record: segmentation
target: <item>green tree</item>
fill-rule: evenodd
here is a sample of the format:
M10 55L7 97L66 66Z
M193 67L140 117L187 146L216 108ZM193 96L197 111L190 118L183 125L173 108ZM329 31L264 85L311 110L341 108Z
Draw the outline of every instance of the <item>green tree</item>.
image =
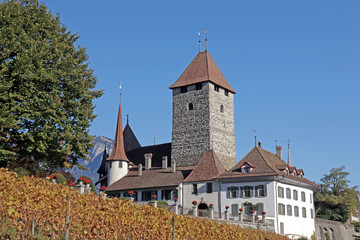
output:
M345 222L352 214L357 215L360 209L359 196L359 192L356 186L351 188L348 186L349 181L346 177L350 174L344 170L345 168L344 166L337 168L332 168L329 174L325 174L323 178L321 179L320 190L319 192L315 193L315 197L316 217L321 218L337 221Z
M36 0L8 0L0 4L0 164L9 168L22 167L34 174L44 175L45 173L77 165L79 159L87 159L87 155L92 145L92 137L89 133L89 126L95 116L93 112L94 108L93 100L101 96L103 91L95 90L97 80L88 64L88 58L85 49L76 45L79 36L70 32L60 21L59 15L53 15L44 4L40 3Z

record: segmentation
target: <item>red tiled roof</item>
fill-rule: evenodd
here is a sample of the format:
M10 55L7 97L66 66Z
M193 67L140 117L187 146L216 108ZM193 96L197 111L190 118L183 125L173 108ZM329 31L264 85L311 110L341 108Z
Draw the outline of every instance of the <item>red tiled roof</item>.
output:
M208 151L204 153L204 154L198 163L195 168L184 181L185 182L191 182L208 181L220 174L224 172L225 172L225 168L219 160L215 152L211 150Z
M123 160L129 162L129 161L125 153L124 143L124 139L122 127L122 118L121 105L119 105L118 117L117 122L116 132L115 135L114 146L110 155L107 159L107 161L118 160Z
M116 191L131 190L149 188L168 187L173 186L177 186L183 182L184 178L186 178L189 173L193 168L193 166L189 167L177 167L176 173L172 173L171 168L164 169L160 168L151 168L150 170L146 170L145 171L143 167L142 175L138 177L138 165L129 170L128 174L124 177L115 182L108 187L107 191Z
M222 179L227 178L237 178L261 176L275 176L277 175L292 179L312 185L317 187L319 186L305 178L299 178L288 175L282 172L281 169L285 169L287 166L286 162L280 159L277 155L265 150L261 148L255 147L240 161L232 168L224 173L219 175L218 178ZM249 163L253 166L253 170L249 173L240 173L239 169L245 162Z
M225 78L213 59L207 51L203 52L199 52L196 56L181 75L174 84L169 87L171 89L191 85L197 83L203 82L210 81L231 92L236 93L231 87Z

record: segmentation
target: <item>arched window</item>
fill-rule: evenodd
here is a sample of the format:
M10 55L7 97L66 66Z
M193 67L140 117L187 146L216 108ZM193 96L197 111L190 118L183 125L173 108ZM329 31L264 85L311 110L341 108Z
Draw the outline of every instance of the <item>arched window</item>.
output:
M189 110L193 110L193 104L191 103L189 103Z
M224 111L224 106L222 104L220 107L220 112L223 113Z

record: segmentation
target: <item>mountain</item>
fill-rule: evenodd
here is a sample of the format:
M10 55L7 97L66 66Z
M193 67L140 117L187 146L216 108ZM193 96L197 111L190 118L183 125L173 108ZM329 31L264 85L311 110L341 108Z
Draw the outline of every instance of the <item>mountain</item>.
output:
M96 136L94 141L94 145L90 152L89 157L93 161L86 161L80 160L79 163L85 167L89 169L87 170L81 170L76 166L71 169L70 172L76 179L84 175L90 177L94 183L99 180L97 171L100 166L102 159L104 149L106 143L107 154L111 154L110 153L113 147L113 140L109 138L102 136Z

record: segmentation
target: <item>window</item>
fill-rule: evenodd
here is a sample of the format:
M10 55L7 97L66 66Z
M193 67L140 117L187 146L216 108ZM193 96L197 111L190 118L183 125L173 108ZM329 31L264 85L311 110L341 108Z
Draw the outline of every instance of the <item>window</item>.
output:
M298 206L294 206L294 215L295 217L299 217L299 207Z
M191 103L189 103L189 109L190 111L193 110L193 104Z
M224 92L225 96L229 96L229 91L227 90L225 90L225 94Z
M278 211L279 215L285 215L285 205L280 203L278 205Z
M304 203L306 201L306 197L305 192L301 192L301 199Z
M244 167L244 172L246 173L250 173L251 171L251 167Z
M220 87L218 85L214 85L214 90L218 92L219 92Z
M239 205L237 204L232 204L231 207L231 215L234 216L238 216L239 211L238 208L239 210Z
M207 183L206 185L207 193L212 193L213 192L212 187L212 183Z
M220 107L220 112L223 113L224 112L224 108L222 104Z
M294 200L298 200L298 191L297 190L293 190L293 198Z
M260 185L255 187L256 197L266 197L266 186L264 185Z
M198 194L197 184L193 184L192 194Z
M287 199L291 199L291 189L290 188L286 188L286 197Z
M278 197L280 198L284 198L284 188L282 187L278 187Z
M162 190L161 193L161 199L164 200L171 200L171 195L172 191L170 190Z
M121 160L120 162L119 160L119 168L122 168L122 164L123 165Z
M310 192L310 203L312 203L312 194Z
M227 198L235 198L239 197L239 192L238 194L239 188L237 187L228 187L227 190Z
M187 86L183 86L182 88L181 86L181 93L186 93L187 91Z
M244 211L245 215L252 215L251 210L252 204L250 203L246 204L244 204Z
M196 85L196 90L201 90L202 88L202 83L196 83L195 87Z
M253 186L245 186L243 187L242 188L242 193L244 198L248 198L253 197Z
M305 218L306 218L306 209L304 206L302 209L302 217Z
M256 206L257 204L259 208L258 209L256 212L257 212L257 215L261 215L264 210L264 206L263 203L257 203Z
M314 214L313 209L310 209L311 218L313 219L314 218Z
M142 195L142 201L147 201L151 200L152 192L150 191L143 191L141 195Z
M291 205L287 205L287 214L288 216L292 216L292 206Z

